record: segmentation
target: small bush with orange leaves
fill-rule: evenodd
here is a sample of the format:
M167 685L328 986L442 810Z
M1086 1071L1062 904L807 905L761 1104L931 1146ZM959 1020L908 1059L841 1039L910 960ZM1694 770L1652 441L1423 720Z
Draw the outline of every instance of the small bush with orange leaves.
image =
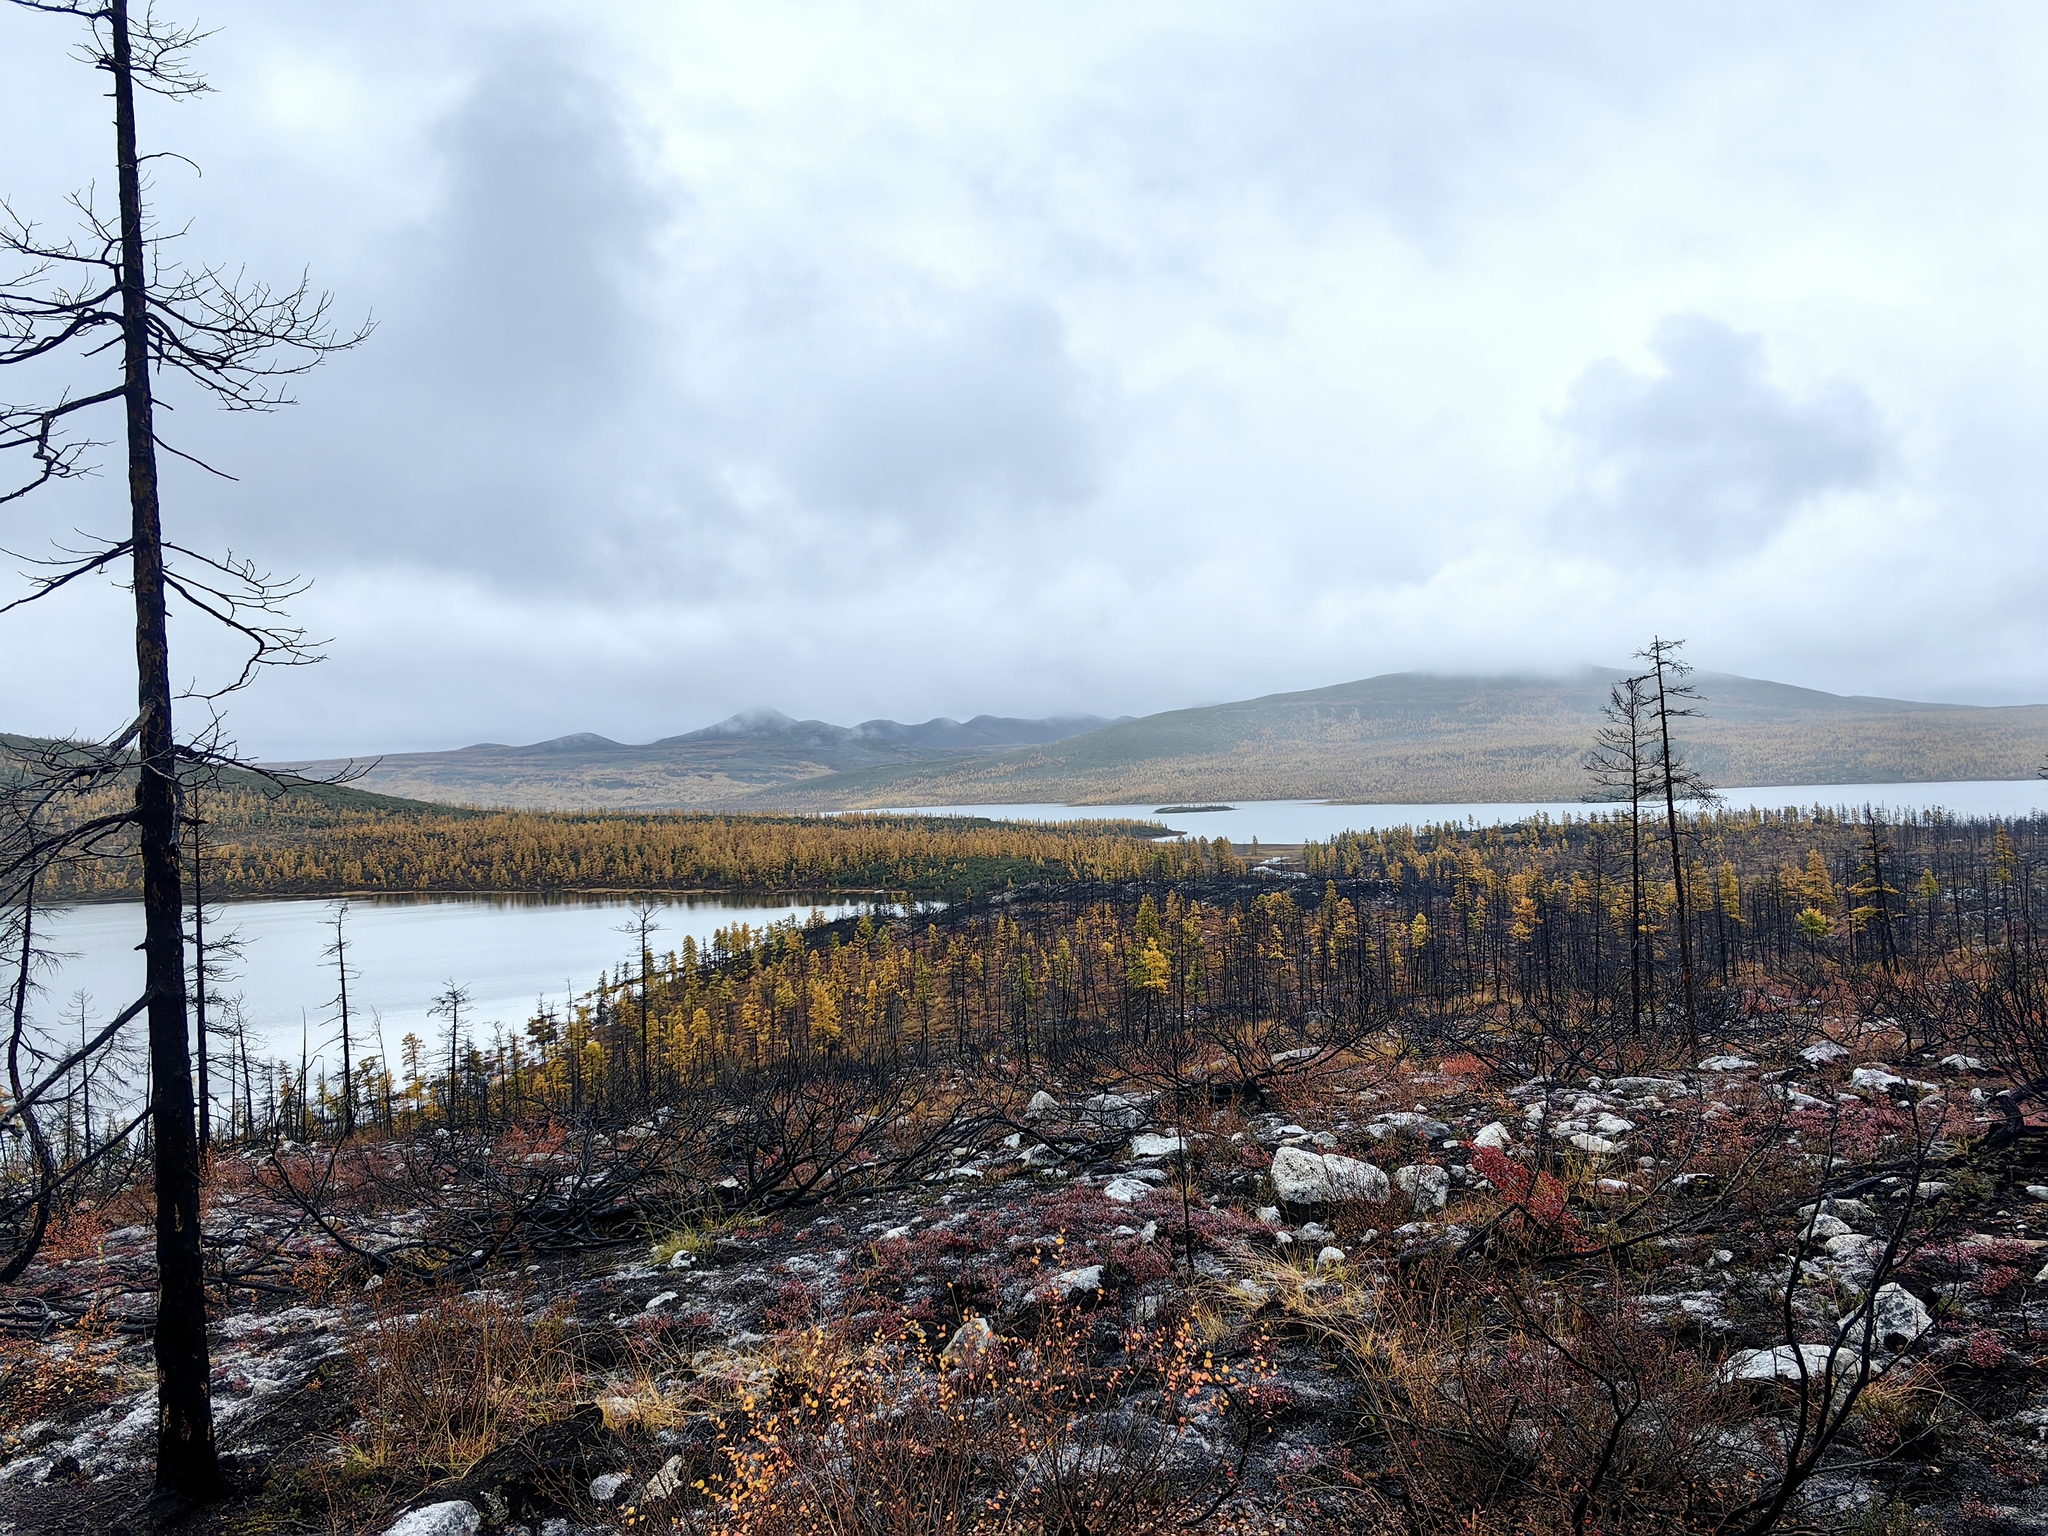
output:
M747 1396L719 1424L718 1471L696 1484L701 1505L677 1521L696 1536L852 1536L924 1536L928 1533L1145 1533L1233 1527L1228 1509L1244 1450L1260 1430L1263 1365L1258 1352L1219 1361L1187 1320L1124 1334L1118 1354L1097 1362L1086 1316L1062 1308L1028 1341L987 1337L963 1359L933 1360L932 1341L915 1322L847 1351L820 1328L789 1342L773 1391Z

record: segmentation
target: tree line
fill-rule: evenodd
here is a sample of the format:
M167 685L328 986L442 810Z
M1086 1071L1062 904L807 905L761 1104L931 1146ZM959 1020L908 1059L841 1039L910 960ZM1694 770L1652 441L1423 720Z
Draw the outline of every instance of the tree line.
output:
M192 789L188 796L190 857L203 863L206 886L218 898L288 895L702 890L771 891L891 890L947 901L1045 880L1180 878L1241 867L1226 839L1162 840L1162 826L1088 819L1046 826L947 816L564 813L461 810L244 782ZM131 848L112 840L51 868L40 885L45 899L133 897L140 888ZM51 812L73 824L88 823L129 791L122 786L71 798Z

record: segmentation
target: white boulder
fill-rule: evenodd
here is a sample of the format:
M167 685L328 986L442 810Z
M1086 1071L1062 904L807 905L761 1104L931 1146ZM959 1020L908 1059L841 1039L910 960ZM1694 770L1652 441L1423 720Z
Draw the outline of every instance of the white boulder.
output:
M1078 1112L1080 1118L1092 1128L1102 1131L1135 1131L1146 1125L1148 1113L1144 1105L1129 1097L1115 1094L1098 1094L1084 1100Z
M1879 1288L1873 1303L1876 1341L1886 1349L1895 1351L1907 1348L1933 1326L1933 1318L1926 1306L1915 1296L1898 1283L1887 1283Z
M1397 1169L1393 1177L1394 1184L1411 1198L1415 1212L1420 1215L1446 1206L1450 1185L1450 1178L1447 1169L1434 1165L1412 1164Z
M1494 1121L1481 1128L1476 1134L1473 1140L1474 1147L1504 1149L1512 1145L1512 1137L1503 1123L1499 1121Z
M1390 1198L1391 1186L1387 1174L1373 1165L1343 1155L1311 1152L1301 1148L1282 1148L1274 1154L1270 1175L1276 1196L1285 1204L1316 1205L1352 1200L1383 1202Z
M1188 1144L1187 1139L1179 1134L1144 1133L1133 1136L1131 1143L1131 1156L1135 1159L1161 1158L1174 1156L1186 1152Z
M641 1492L639 1502L643 1504L659 1503L674 1497L684 1486L687 1474L684 1460L680 1455L671 1457L661 1470L650 1479Z
M1834 1379L1838 1385L1856 1377L1860 1368L1860 1352L1846 1345L1839 1349L1819 1343L1742 1350L1732 1354L1720 1369L1719 1378L1723 1383L1781 1381L1795 1384L1800 1380L1802 1359L1807 1380L1817 1385L1826 1376L1832 1363Z
M386 1530L383 1536L475 1536L482 1526L482 1515L474 1505L465 1500L452 1500L429 1505L408 1512Z
M1102 1287L1102 1266L1097 1264L1058 1272L1036 1288L1032 1295L1039 1300L1068 1301L1087 1294L1099 1292Z

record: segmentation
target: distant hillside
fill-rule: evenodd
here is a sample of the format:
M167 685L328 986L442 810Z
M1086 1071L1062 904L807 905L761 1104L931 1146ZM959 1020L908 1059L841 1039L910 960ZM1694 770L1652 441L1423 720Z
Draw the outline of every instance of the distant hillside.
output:
M761 793L795 782L863 770L943 762L1006 748L1043 746L1115 723L1098 716L1078 715L1029 720L981 715L965 722L940 717L916 725L875 719L847 728L816 720L796 720L771 709L744 712L705 728L643 745L624 744L587 732L522 746L485 743L446 752L395 754L381 758L357 783L376 792L457 804L544 809L604 808L646 810L720 808L754 803ZM338 761L287 765L310 772L333 772Z
M1145 716L1048 745L1019 748L961 761L857 769L758 794L752 801L797 809L1048 801L1081 804L1292 798L1389 803L1581 798L1592 788L1580 766L1617 670L1588 668L1564 678L1461 678L1418 673L1390 674L1322 689ZM1725 674L1698 673L1706 717L1686 722L1682 740L1693 763L1715 783L1797 784L2027 778L2048 754L2048 706L1982 707L1846 696Z

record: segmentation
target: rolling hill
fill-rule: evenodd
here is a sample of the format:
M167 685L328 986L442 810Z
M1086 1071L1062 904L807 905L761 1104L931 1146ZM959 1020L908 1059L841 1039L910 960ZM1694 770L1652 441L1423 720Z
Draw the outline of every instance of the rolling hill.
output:
M744 712L705 728L642 745L625 744L585 732L523 746L484 743L445 752L395 754L359 760L373 765L356 783L379 793L456 804L547 809L663 810L728 808L759 803L759 795L791 783L865 770L941 762L1006 748L1039 747L1114 723L1096 715L1029 720L980 715L965 723L941 717L914 725L875 719L848 728L764 709ZM331 774L344 765L338 760L275 765L316 774Z
M1061 740L954 761L853 769L756 792L750 803L802 809L1048 801L1090 804L1277 798L1393 803L1582 798L1593 790L1580 766L1617 669L1588 668L1564 677L1458 677L1399 672L1326 688L1145 716ZM1701 672L1693 678L1704 697L1704 717L1686 722L1682 742L1693 763L1714 783L1755 785L2027 778L2048 754L2048 706L1981 707L1833 694L1764 680Z

